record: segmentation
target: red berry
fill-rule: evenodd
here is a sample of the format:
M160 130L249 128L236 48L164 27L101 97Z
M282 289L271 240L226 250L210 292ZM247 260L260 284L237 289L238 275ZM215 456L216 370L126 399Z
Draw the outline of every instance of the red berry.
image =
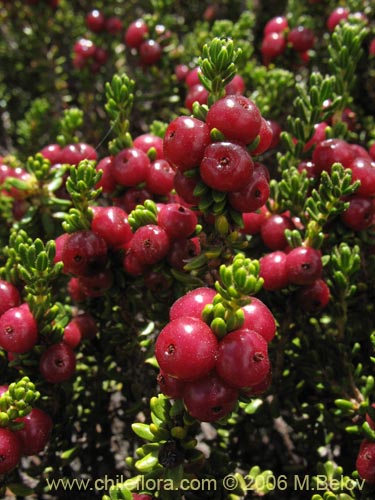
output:
M288 215L284 214L272 214L265 220L261 228L261 235L263 242L269 249L274 250L283 250L287 245L287 240L285 236L285 230L289 229L290 230L294 229L294 225L291 219Z
M96 168L97 171L102 170L102 176L98 183L95 185L95 189L102 188L103 193L112 193L115 189L117 185L116 181L113 175L113 164L114 156L109 156L103 158L97 163Z
M286 42L285 37L283 33L278 33L274 32L264 36L261 45L261 51L264 64L267 65L273 60L279 56L285 51L286 47Z
M174 188L179 196L186 202L193 205L198 205L200 198L194 195L194 191L198 183L199 178L194 176L192 177L183 175L185 174L179 170L176 171L173 181Z
M318 250L308 247L299 246L293 249L287 254L286 261L286 269L289 282L298 285L311 285L316 279L320 278L322 271L322 265L321 254Z
M274 251L260 258L260 271L259 275L264 279L263 287L265 290L272 291L279 290L286 287L289 283L286 268L286 254L281 251Z
M76 55L84 57L85 59L93 56L95 52L95 47L94 43L90 40L89 39L81 38L74 45L73 50Z
M267 341L259 334L246 328L242 328L231 332L221 339L218 350L217 360L215 366L218 374L225 382L234 387L241 388L254 386L263 380L270 370L270 363L268 355Z
M180 380L165 373L160 371L157 377L157 381L159 386L162 393L174 399L180 399L183 397L183 393L185 385L185 383Z
M79 327L81 334L82 339L93 339L96 335L98 333L98 329L95 320L90 313L81 313L74 317L71 321L75 323Z
M141 264L150 265L157 263L166 256L170 248L170 241L167 232L162 228L157 225L152 224L148 224L137 229L133 236L132 240L130 242L130 247L134 253L134 256L138 259Z
M117 183L123 186L134 186L145 181L150 164L150 161L146 153L143 151L134 147L130 147L121 151L115 156L112 167L112 175Z
M193 417L204 422L213 422L221 419L231 413L235 407L238 395L237 389L229 386L214 372L186 384L184 391L184 402L188 412Z
M69 164L74 165L78 165L79 162L85 159L96 161L97 159L97 153L93 147L85 143L78 143L76 144L71 144L64 147L61 151L60 162Z
M210 130L216 128L224 135L227 140L239 141L245 144L251 144L259 133L261 125L261 114L255 103L246 97L241 95L228 95L217 101L210 107L206 117L206 122Z
M51 417L41 409L33 408L29 414L16 420L24 423L24 427L16 432L16 434L19 438L21 443L22 455L28 456L38 454L44 449L47 444L53 427L53 423Z
M166 131L163 144L165 159L174 167L183 171L191 169L199 165L203 157L204 151L211 141L209 129L206 123L195 118L184 116L180 116L170 123Z
M156 358L162 371L181 380L188 381L195 380L203 376L213 369L216 359L218 343L217 338L208 325L198 318L184 316L171 321L163 328L158 337L155 344L155 352Z
M74 302L81 302L85 300L86 296L83 291L81 287L81 285L78 278L76 277L71 277L68 283L67 288L69 295Z
M81 331L77 323L72 320L65 327L63 333L63 339L62 337L63 342L67 344L73 349L74 349L81 343L82 337Z
M94 275L99 271L103 269L107 261L107 245L105 241L102 237L90 230L83 230L70 234L64 245L62 251L62 260L64 264L64 272L68 274L74 274L80 276L89 276Z
M247 388L241 389L241 393L245 396L248 397L252 397L264 394L269 388L272 382L272 373L271 368L268 373L266 375L259 383L255 384L252 386Z
M360 185L356 192L356 195L367 197L373 197L375 194L375 163L368 159L361 157L356 157L352 162L350 166L352 173L352 182L359 180L361 184Z
M313 31L303 26L297 26L288 33L287 40L291 47L298 52L304 52L310 50L314 46L315 36Z
M236 74L233 78L225 87L225 94L228 95L242 95L245 91L245 84L244 80L240 75Z
M1 315L0 320L0 345L4 350L15 353L24 353L30 351L36 343L38 339L38 326L36 321L30 311L27 305L24 304L17 307L10 308Z
M189 237L195 231L197 223L197 216L192 210L177 203L169 203L162 206L158 214L158 225L163 228L164 228L170 238L173 239Z
M199 76L199 75L201 71L199 67L194 67L196 68L191 69L186 76L185 80L185 84L186 84L188 88L190 88L196 85L201 83Z
M211 144L205 149L203 158L200 165L200 174L202 179L207 185L216 190L225 192L232 191L237 191L250 182L253 172L254 167L252 159L245 148L237 144L230 142L216 142Z
M164 157L163 148L163 139L151 133L147 133L137 136L133 141L133 147L141 150L147 154L151 148L155 149L156 153L155 159L161 159Z
M277 16L272 18L266 23L266 24L263 31L264 35L268 35L272 33L281 33L285 31L288 27L288 22L286 17L284 16Z
M250 152L252 156L259 155L263 153L268 150L272 142L273 136L273 130L270 122L266 120L262 117L261 120L261 126L259 132L259 142L257 146Z
M126 30L124 37L125 44L130 48L138 49L141 44L145 39L149 31L147 26L143 19L138 19L130 24Z
M245 318L241 329L248 329L254 331L263 337L268 343L272 340L276 331L276 324L274 316L266 305L260 300L255 297L251 297L251 302L243 307L242 308Z
M344 168L349 168L354 158L354 154L347 142L341 139L327 139L317 144L312 155L312 160L315 165L315 169L318 175L324 170L330 173L331 167L333 164L337 162L342 164Z
M152 193L156 195L166 196L171 192L174 186L174 181L175 171L168 162L164 159L158 159L151 162L150 166L147 173L145 181L147 189Z
M266 209L262 211L262 207L256 212L242 213L242 218L244 226L241 230L242 233L252 235L258 234L260 231L262 226L266 219Z
M263 206L269 198L270 192L270 186L266 167L258 163L254 163L254 171L249 183L244 186L242 190L230 192L228 195L228 200L232 208L240 212L251 212L257 210Z
M172 267L176 269L183 269L186 264L194 257L200 254L201 250L199 239L196 237L191 238L179 238L171 242L170 248L167 257L167 261L170 265Z
M0 280L0 316L7 310L20 305L21 301L21 297L19 291L14 285L9 282L4 280Z
M129 213L134 210L137 205L142 205L146 199L152 199L152 195L147 189L134 187L126 190L126 191L121 200L120 206L124 208L125 212Z
M18 464L21 458L21 445L20 441L18 437L15 433L10 430L6 428L0 427L0 474L6 474L13 470Z
M327 23L327 28L331 33L340 22L341 20L345 20L348 18L349 14L350 13L348 9L344 7L338 7L332 11L328 18Z
M93 32L97 33L101 32L104 28L105 23L105 19L104 14L100 11L96 9L94 9L87 14L85 19L88 29L92 31Z
M155 64L161 59L162 53L162 49L160 45L157 41L153 40L144 40L139 47L139 53L141 65L142 64L147 66Z
M199 83L190 87L189 88L185 98L184 104L187 109L192 112L193 110L193 105L196 101L200 104L207 104L208 100L209 93L205 87Z
M175 301L171 307L169 313L170 321L184 316L194 317L202 319L202 312L205 306L211 303L216 294L214 289L206 287L199 287L199 288L192 290Z
M183 64L177 64L174 71L175 73L175 75L178 81L181 82L185 81L186 78L189 72L189 68L187 65Z
M359 474L359 476L367 482L371 484L375 484L375 442L364 439L361 443L359 451L357 456L356 463L356 468Z
M76 365L76 357L71 347L63 342L59 342L48 347L41 356L39 364L39 369L42 376L47 382L54 383L61 383L71 378L75 371Z
M123 27L122 22L120 18L116 16L111 16L105 20L105 30L110 34L115 36L119 34L122 31Z
M61 153L62 147L58 144L49 144L40 150L40 152L44 157L50 161L51 165L53 165L61 163Z
M330 299L330 291L328 286L325 281L321 279L318 279L311 284L304 286L298 289L296 293L296 299L298 303L303 310L307 312L316 312L324 308L328 303Z
M317 144L325 140L326 138L326 128L329 126L327 122L321 122L314 125L314 132L311 138L305 145L304 148L304 152L306 152Z
M112 206L106 207L98 207L92 207L93 212L93 216L91 224L91 230L95 233L102 237L110 248L117 249L128 243L132 239L133 235L128 219L127 213L119 207Z
M368 228L372 225L374 221L375 209L374 201L370 198L363 197L357 196L353 196L349 201L349 207L345 211L341 213L341 219L344 224L351 229L355 231L360 231L364 230Z
M112 287L114 280L113 274L111 269L105 269L100 271L94 275L90 276L79 276L79 283L84 294L88 297L99 297L103 295Z

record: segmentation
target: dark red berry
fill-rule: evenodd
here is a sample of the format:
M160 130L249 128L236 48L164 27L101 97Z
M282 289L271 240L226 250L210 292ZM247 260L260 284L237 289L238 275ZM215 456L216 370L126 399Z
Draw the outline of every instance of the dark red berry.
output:
M368 228L374 223L375 207L373 199L371 198L357 196L353 196L349 201L349 207L345 211L341 213L341 219L344 224L351 229L355 231L360 231L364 230Z
M286 266L288 281L293 284L300 285L310 285L321 276L322 270L322 266L321 253L317 250L310 247L299 246L287 253Z
M188 412L193 417L204 422L213 422L221 419L231 413L235 407L238 395L238 391L224 382L214 371L204 377L186 384L184 391L184 402Z
M259 233L263 224L267 217L266 213L266 209L261 208L255 212L242 213L242 218L244 227L241 230L242 233L252 235Z
M162 49L160 45L157 41L149 39L142 42L139 48L139 55L141 64L147 66L155 64L161 59L162 55Z
M238 74L235 74L233 78L225 87L225 91L226 95L242 95L245 91L245 83L243 78Z
M341 20L345 20L348 18L349 14L350 13L348 9L344 7L338 7L332 11L328 18L327 23L327 27L330 32L332 32L335 28L341 21Z
M53 165L61 163L61 153L62 147L58 144L49 144L40 150L40 152L44 157L50 161L51 165Z
M259 383L255 384L252 386L247 388L241 389L241 394L242 394L247 397L251 397L258 396L263 394L269 389L272 382L272 370L270 369L268 373L265 376Z
M206 122L210 130L216 128L224 135L227 140L235 141L239 141L247 145L252 143L259 133L261 125L261 114L255 103L246 97L241 95L228 95L217 101L210 107L206 117Z
M281 33L285 31L288 27L288 22L286 17L284 16L277 16L272 18L266 23L266 24L263 31L264 35L267 35L273 33Z
M81 276L78 278L81 289L87 297L99 297L103 295L112 287L114 280L113 274L111 269L103 269L94 275L90 276Z
M152 193L156 195L166 196L171 192L174 186L174 181L175 171L168 162L164 159L158 159L151 162L145 181L147 189Z
M74 165L78 165L79 162L86 159L96 161L97 159L97 154L94 148L88 144L84 143L79 143L75 144L71 144L63 147L61 151L60 162L69 164Z
M260 258L260 271L259 275L264 279L263 288L266 290L272 291L279 290L286 287L289 284L286 267L286 254L282 251L274 251Z
M101 32L104 28L105 22L105 17L103 13L97 9L94 9L88 13L85 18L86 24L89 30L93 32L97 33Z
M141 44L147 36L149 30L147 25L143 19L138 19L130 24L126 30L124 37L125 44L130 48L138 49Z
M91 276L97 274L97 272L103 269L107 261L107 252L108 248L106 242L102 237L90 230L83 230L70 234L64 245L62 251L62 260L64 264L64 272L68 274L74 274L80 276Z
M291 29L287 36L287 40L291 47L298 52L304 52L311 49L314 46L315 36L313 31L303 26L298 26L292 29Z
M182 171L191 169L199 165L203 157L204 152L206 148L211 142L209 129L206 123L193 117L181 116L170 122L165 134L163 145L165 159L174 167Z
M242 328L231 332L219 341L219 345L217 359L215 367L220 377L229 385L238 388L250 387L261 382L268 373L270 369L270 363L268 353L267 341L259 334L246 328Z
M158 225L163 228L164 228L168 235L171 239L184 238L191 236L194 231L195 231L197 223L197 216L192 210L177 203L169 203L163 205L159 211L158 216Z
M180 399L183 397L183 393L185 385L185 383L180 380L165 373L160 371L157 377L157 381L159 386L162 393L174 399Z
M130 247L134 253L134 256L138 259L141 264L147 265L151 265L156 263L163 259L167 254L170 248L170 239L165 229L153 224L148 224L137 229L132 239L129 244Z
M146 133L138 136L133 140L133 147L141 150L147 154L152 147L155 151L156 155L153 159L161 159L164 157L163 148L163 139L157 136L150 133Z
M179 196L186 202L193 205L199 205L200 198L194 195L194 191L199 181L199 178L195 176L191 177L189 176L185 176L184 173L179 170L176 171L173 181L174 188Z
M94 317L89 313L80 313L70 321L74 322L79 328L83 339L93 339L96 335L98 333L98 329Z
M113 164L114 156L109 156L103 158L97 163L96 168L97 171L102 170L102 176L96 185L96 189L102 188L103 193L112 193L115 189L117 185L116 181L113 175Z
M359 180L361 184L360 185L355 194L366 197L373 197L375 194L375 163L368 159L361 157L356 157L352 162L350 166L352 173L352 182Z
M167 257L167 261L170 265L172 267L176 269L183 269L185 265L189 262L189 260L200 254L201 250L200 241L196 236L192 238L179 238L171 242L170 248Z
M123 27L121 19L117 16L109 16L105 21L105 30L110 34L116 36L122 32Z
M262 117L261 120L261 126L259 132L259 143L255 148L251 150L251 155L254 156L259 155L263 153L268 150L272 142L273 136L273 130L270 122Z
M148 199L152 199L152 194L148 190L144 188L139 188L134 187L127 189L121 200L115 200L118 201L116 204L123 208L128 214L133 210L134 210L137 205L141 205Z
M191 69L186 76L185 80L185 84L186 84L188 88L190 88L196 85L201 83L199 76L201 72L200 68L198 67L194 67L196 68Z
M203 158L200 165L200 174L202 179L207 185L216 190L226 192L233 191L237 191L250 182L253 172L254 167L252 159L245 148L237 144L230 142L216 142L211 144L205 149Z
M332 165L337 162L342 164L344 168L349 168L354 158L354 154L347 142L341 139L327 139L317 144L313 152L312 160L315 165L315 169L318 175L324 170L330 173Z
M74 45L73 50L76 55L84 57L84 58L93 57L93 56L95 52L95 47L94 43L90 40L89 39L81 38Z
M41 356L39 364L39 369L42 376L47 382L54 383L61 383L71 378L75 371L76 365L76 357L72 348L63 342L59 342L48 347Z
M361 443L359 451L357 456L356 463L356 468L359 474L359 476L367 482L371 484L375 484L375 442L364 439Z
M29 414L16 420L18 422L22 422L25 426L16 432L16 434L19 438L21 443L22 455L28 456L37 454L43 451L49 440L53 425L52 419L47 413L42 410L34 407Z
M62 340L67 344L73 349L74 349L81 343L82 337L81 331L78 324L72 320L65 327L63 332L63 336Z
M20 305L21 301L21 297L19 291L14 285L9 282L4 280L0 280L0 316L7 310Z
M269 249L274 250L283 250L287 245L287 240L285 236L285 230L289 229L290 230L294 229L294 225L289 215L283 214L272 214L266 218L262 226L260 231L263 242Z
M30 311L29 307L25 304L9 309L2 314L0 318L0 346L7 351L17 353L25 353L32 349L38 340L38 326L36 321Z
M71 277L68 283L67 288L68 293L71 298L74 302L81 302L85 300L86 296L83 291L81 287L80 283L77 277Z
M143 275L147 268L147 265L140 261L136 256L130 246L126 251L124 256L123 263L124 270L131 276L139 276Z
M144 181L145 181L150 164L150 160L145 152L134 147L130 147L121 151L115 156L112 167L112 174L116 182L121 185L129 187L134 186Z
M262 301L255 297L251 297L251 302L243 307L241 308L244 312L244 321L242 328L254 331L263 337L268 343L272 340L276 331L276 322L274 317L270 310Z
M307 312L317 312L325 307L328 303L330 299L330 291L328 286L326 282L322 279L318 279L311 284L304 286L298 289L296 293L296 299L298 303L303 310Z
M205 306L211 303L216 294L214 289L207 287L199 287L184 295L175 301L171 307L169 313L170 321L185 316L194 317L202 319L202 312Z
M92 207L93 212L93 216L91 224L91 230L100 236L104 239L109 248L118 249L127 243L132 239L133 235L128 219L127 213L119 207L112 206L104 207L95 206L97 207Z
M155 355L161 370L169 375L184 381L190 381L200 378L212 370L215 364L218 344L217 338L208 325L198 318L184 316L171 321L162 329L157 338L155 345Z
M327 122L321 122L314 125L314 132L311 138L305 145L304 148L304 152L306 152L317 144L325 140L326 138L326 128L329 126Z
M11 471L17 466L21 458L21 445L20 441L18 437L15 433L8 429L0 426L0 475L9 473Z
M267 66L270 62L278 57L283 54L286 48L286 41L285 37L283 33L278 33L274 32L264 36L261 45L261 50L263 62Z
M257 210L263 206L269 198L270 190L269 180L267 174L267 169L263 165L255 163L254 166L254 171L249 183L245 185L242 190L230 192L228 195L228 200L232 208L240 212L251 212Z

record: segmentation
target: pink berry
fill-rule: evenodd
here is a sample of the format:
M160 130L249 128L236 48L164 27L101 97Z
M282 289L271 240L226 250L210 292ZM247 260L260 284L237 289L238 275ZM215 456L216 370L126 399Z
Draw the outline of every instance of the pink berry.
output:
M285 31L288 27L288 22L286 17L284 16L278 16L271 18L266 24L263 31L263 32L265 36L270 34L273 33L281 33Z
M192 290L175 301L171 307L169 313L170 320L173 320L183 316L195 317L201 319L202 319L202 311L206 305L211 303L216 294L214 289L207 287L199 287L199 288Z
M9 309L2 314L0 318L0 346L7 351L17 353L24 353L30 351L36 343L38 339L38 325L35 319L31 313L28 306L24 304Z
M251 302L243 307L242 307L245 317L242 327L244 329L248 329L254 331L263 337L269 343L275 335L276 329L276 324L275 319L269 308L260 300L255 297L251 297Z
M145 39L148 34L148 27L143 19L138 19L130 24L126 30L124 37L125 44L130 48L138 49L141 44Z
M262 277L264 281L263 286L264 289L270 291L280 290L285 287L289 284L286 267L286 254L282 251L274 251L263 256L260 260L260 277Z
M147 154L152 147L156 153L155 159L161 159L164 157L163 148L163 139L151 133L145 133L137 136L133 141L133 147L141 150Z

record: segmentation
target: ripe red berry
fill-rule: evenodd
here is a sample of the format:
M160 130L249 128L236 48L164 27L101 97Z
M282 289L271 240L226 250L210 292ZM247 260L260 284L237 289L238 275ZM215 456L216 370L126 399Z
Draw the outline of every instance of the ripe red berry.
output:
M186 76L185 80L185 84L186 84L188 88L190 88L196 85L201 83L200 78L199 80L199 75L201 71L199 67L194 67L196 68L191 69Z
M21 443L22 455L28 456L38 454L44 449L48 442L53 427L53 423L51 417L47 413L42 410L34 407L29 414L16 420L23 423L24 427L16 432L16 434L19 438Z
M374 202L372 198L363 197L359 196L354 196L349 199L349 206L340 216L343 223L349 228L355 231L360 231L364 230L368 228L374 223L375 207Z
M321 279L318 279L311 284L304 286L298 289L296 293L296 299L298 303L303 310L307 312L316 312L324 308L328 303L330 299L330 291L328 286L325 281Z
M193 106L194 102L198 102L200 104L207 104L208 100L209 92L201 83L197 83L197 84L192 86L188 88L188 91L185 98L184 104L187 109L192 112L193 110Z
M375 484L375 442L364 439L361 443L359 451L357 456L356 463L356 468L359 474L359 476L367 482L371 484Z
M21 458L21 445L20 441L18 437L15 433L10 430L6 428L0 427L0 474L6 474L13 470L18 464Z
M242 327L244 329L248 329L254 331L263 337L268 343L272 340L276 331L276 321L271 311L262 301L255 297L251 297L251 302L243 307L242 308L245 317Z
M217 359L215 367L220 377L230 385L239 388L250 387L261 382L268 373L270 369L270 363L268 355L267 341L259 334L246 328L242 328L231 332L224 337L219 343Z
M112 206L104 207L95 206L97 207L92 207L93 212L93 216L91 224L91 230L100 236L104 239L109 248L118 249L130 241L133 236L133 233L130 226L126 212L119 207Z
M174 182L175 172L169 163L164 159L158 159L151 162L150 166L147 173L145 181L146 187L150 192L156 195L166 196L171 192L174 186Z
M344 168L349 168L354 158L354 154L347 142L341 139L328 139L318 143L315 148L312 155L312 160L315 165L316 174L320 174L323 170L329 173L333 164L337 162L342 164Z
M190 381L200 378L212 370L215 364L218 344L217 338L208 325L198 318L184 316L171 321L162 329L157 338L155 345L155 352L156 358L162 371L183 381Z
M103 193L112 193L115 189L117 185L116 181L113 175L113 164L114 156L109 156L103 158L97 163L96 168L97 171L102 170L102 174L101 178L95 186L95 189L102 188Z
M254 156L259 155L263 153L268 150L272 142L273 136L273 130L270 122L262 117L261 120L261 126L259 132L259 143L255 148L251 150L251 155Z
M17 288L13 284L9 282L4 280L0 280L0 316L9 309L20 305L21 301L21 297L19 292Z
M91 276L97 274L97 272L103 269L107 261L107 245L105 241L102 237L90 230L82 230L70 234L63 247L61 256L64 264L64 272L68 274L72 274L80 276Z
M225 87L225 94L228 95L242 95L245 91L245 83L243 78L238 74L235 74L233 78Z
M130 48L138 49L141 44L145 39L147 35L149 30L147 25L143 19L137 19L130 24L126 30L124 37L125 44Z
M238 391L223 381L215 372L211 372L204 377L186 384L184 391L184 402L188 412L193 417L204 422L213 422L221 419L231 413L235 407L238 395Z
M94 275L90 276L81 276L78 278L81 289L87 297L99 297L103 295L112 287L114 279L111 269L103 269Z
M161 159L164 157L163 148L163 139L151 133L145 133L137 136L133 141L133 147L141 150L147 154L152 147L156 151L156 155L154 159Z
M40 150L40 152L44 157L50 161L51 165L53 165L61 163L61 153L62 147L58 144L49 144Z
M148 66L155 64L161 59L162 53L162 49L160 45L157 41L148 39L142 42L139 48L139 55L141 64Z
M64 328L62 340L73 349L74 349L81 343L82 337L81 331L77 323L72 320Z
M287 240L285 236L285 230L289 229L290 230L294 228L294 224L289 216L285 214L272 214L268 217L267 217L261 227L261 231L260 231L263 242L269 249L274 250L283 250L287 245Z
M287 272L286 267L286 254L282 251L274 251L263 256L260 260L260 271L259 275L264 279L263 287L264 289L270 291L280 290L285 287L289 284Z
M263 206L269 198L270 192L270 186L266 167L258 163L254 163L254 171L249 183L244 186L241 190L228 193L228 200L232 208L240 212L251 212L257 210Z
M174 188L179 196L187 203L194 205L198 205L200 198L194 195L194 191L198 183L199 178L195 176L191 177L189 176L185 176L184 173L179 170L176 171L173 181Z
M200 241L196 236L192 238L178 238L171 242L170 248L167 257L167 261L172 268L179 269L183 269L186 264L194 257L200 254L201 250Z
M105 30L110 34L115 36L122 32L123 27L121 19L117 16L109 16L105 21Z
M202 179L207 185L216 190L226 192L237 191L250 182L253 172L254 167L252 159L245 148L237 144L230 142L216 142L211 144L205 149L203 158L200 165L200 174Z
M303 26L297 26L288 33L287 40L291 47L298 52L304 52L310 50L314 46L315 36L313 31Z
M185 385L185 383L180 380L165 373L160 371L157 377L157 381L159 386L162 393L174 399L180 399L183 397L183 393Z
M116 200L116 204L125 210L128 214L138 205L143 204L145 200L153 198L151 193L147 189L143 188L138 188L134 187L132 188L128 188L125 193L121 199Z
M335 28L342 20L346 20L348 18L349 14L350 13L348 9L344 7L338 7L332 11L328 18L327 23L327 27L330 32L332 32Z
M145 181L150 164L150 160L145 152L134 147L130 147L121 151L115 156L112 167L112 175L117 183L123 186L131 187Z
M285 31L288 27L288 22L286 17L284 16L277 16L272 18L266 23L266 24L263 31L264 35L268 35L272 33L281 33Z
M63 342L58 342L60 343L53 344L46 349L41 356L39 364L39 369L42 376L47 382L54 383L61 383L71 378L75 371L76 365L76 357L74 352L71 347Z
M261 114L255 103L246 97L241 95L228 95L217 101L210 107L206 117L206 122L210 130L216 128L224 135L227 140L241 142L247 145L252 143L259 133L261 125Z
M375 194L375 163L368 159L361 157L356 157L352 162L350 166L352 173L352 182L359 180L361 184L360 185L355 194L366 197L373 197Z
M285 37L283 33L278 33L274 32L264 36L261 45L261 50L263 61L266 66L273 60L280 56L285 51L286 47L286 41Z
M38 340L38 327L37 323L26 304L8 309L0 316L0 346L7 351L17 353L25 353L32 349Z
M202 319L202 311L207 304L211 303L216 294L214 289L207 287L199 287L192 290L175 301L171 307L169 313L170 321L184 316L194 317Z
M286 269L289 283L299 285L311 285L316 279L320 278L322 271L322 265L321 254L318 250L308 247L299 246L287 253L286 262Z
M97 161L97 154L95 150L91 145L84 143L78 143L76 144L70 144L62 148L61 152L60 161L61 163L65 163L73 165L78 165L80 161L87 159L88 160Z
M165 133L163 145L165 159L174 167L182 171L191 169L199 165L203 157L204 151L211 141L209 128L206 123L195 118L184 116L180 116L170 123Z
M163 204L158 214L158 225L163 228L164 228L170 238L173 239L189 237L195 231L197 223L197 215L191 210L178 203Z
M94 43L90 40L85 38L82 38L76 41L73 47L73 50L76 55L81 56L86 59L86 58L93 57L93 56L95 52L95 47Z
M85 18L86 24L89 30L93 32L97 33L101 32L104 28L105 22L105 17L103 13L97 9L94 9L88 13Z
M163 228L153 224L150 224L140 227L136 230L131 241L130 241L129 246L134 253L134 255L141 264L147 265L151 265L156 263L163 259L167 254L170 248L170 240L168 234Z

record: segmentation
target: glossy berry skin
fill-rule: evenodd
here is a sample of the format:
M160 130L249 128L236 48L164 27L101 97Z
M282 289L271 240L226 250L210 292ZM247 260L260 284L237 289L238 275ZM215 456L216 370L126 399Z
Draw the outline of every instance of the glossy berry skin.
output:
M238 388L250 387L261 382L268 373L270 369L270 363L268 353L267 341L259 334L252 330L246 328L242 328L231 332L221 339L219 345L217 359L215 367L219 376L231 386Z
M361 183L355 194L360 196L369 197L373 197L375 194L375 163L369 159L358 157L356 157L353 161L350 166L352 173L352 182L359 180Z
M332 165L336 162L338 162L342 164L344 168L349 168L354 158L354 154L346 141L339 139L327 139L317 144L312 155L312 160L315 165L315 170L318 175L324 170L330 173Z
M2 314L0 318L0 346L6 351L20 354L30 351L36 343L38 339L38 326L36 321L27 306L24 304L19 306L9 309Z
M230 142L216 142L209 145L205 150L203 158L200 165L200 174L202 179L207 185L216 190L225 192L236 191L240 190L243 186L250 182L254 167L252 159L245 148L237 144Z
M194 195L194 191L198 183L199 179L198 177L188 177L183 174L184 173L179 170L176 171L173 181L173 186L178 195L187 203L194 205L198 205L200 198Z
M189 381L198 379L205 375L213 369L216 359L218 343L217 338L208 325L198 318L184 316L171 321L162 329L157 338L155 345L155 355L161 370L169 375L184 381Z
M90 276L81 276L78 278L81 289L87 297L99 297L103 295L112 287L114 280L113 274L111 269L103 269L94 275Z
M263 224L266 219L266 212L260 209L255 212L242 213L242 218L244 227L240 231L245 234L254 235L259 233Z
M117 16L109 16L105 21L105 30L110 34L116 36L121 33L121 32L123 28L121 19Z
M271 250L283 250L287 245L287 240L285 236L285 230L289 229L290 230L294 229L294 225L291 219L288 215L284 214L273 214L266 218L266 219L262 225L260 233L264 244Z
M245 83L243 78L238 74L236 74L233 78L225 87L225 91L226 95L242 95L245 91Z
M329 302L330 298L330 291L328 286L326 282L322 279L318 279L311 284L304 286L300 288L296 291L296 299L298 304L304 311L309 312L317 312L326 307Z
M192 112L193 110L193 106L194 102L198 102L200 104L207 104L208 100L209 93L205 87L201 83L197 83L196 85L189 87L184 102L185 107Z
M206 117L206 122L210 130L217 128L225 137L228 141L238 141L245 144L251 144L258 135L261 125L261 114L256 104L245 96L237 95L228 95L217 101L210 107Z
M125 211L129 214L137 205L142 204L148 199L152 199L152 195L147 189L143 188L132 187L128 188L120 201L119 206L123 207Z
M115 180L112 172L113 168L113 164L114 156L108 156L103 158L97 163L96 167L96 171L102 170L102 177L95 186L95 189L102 188L103 193L112 193L115 189L117 185L116 180Z
M4 280L0 280L0 316L9 309L20 305L21 301L21 297L19 292L17 288L13 284L9 282Z
M364 230L368 228L374 223L375 207L373 199L371 198L356 196L352 196L349 201L349 207L345 211L341 213L340 217L343 223L349 228L355 231L360 231Z
M76 41L73 47L73 49L74 53L78 56L82 56L84 58L94 57L93 56L95 52L95 47L94 43L90 40L85 38L82 38Z
M39 369L42 376L48 383L61 383L71 378L75 371L76 365L76 357L72 348L63 342L59 342L48 347L43 353L40 358Z
M52 166L53 165L61 163L60 159L61 157L61 146L58 144L49 144L40 150L40 152L46 159L50 160Z
M82 339L82 334L80 329L77 323L72 320L64 328L62 340L73 349L75 349L81 343Z
M166 196L171 192L174 186L174 181L175 171L165 159L157 159L154 161L152 161L148 170L145 181L147 190L156 195Z
M320 278L322 271L322 264L321 255L319 251L310 247L299 246L287 253L286 264L286 269L289 282L296 285L311 285L316 279Z
M146 153L143 151L134 147L130 147L119 152L114 159L112 169L112 175L117 183L123 186L130 187L135 186L145 180L150 165L150 161Z
M191 238L178 238L171 242L170 248L167 255L167 261L172 268L179 269L183 269L190 259L200 254L201 250L199 239L196 237Z
M265 290L272 291L280 290L288 286L289 282L287 274L286 265L286 254L282 251L276 251L269 253L260 258L260 270L259 274L264 280L263 287Z
M271 144L273 137L273 130L270 122L266 120L262 117L261 120L261 126L259 132L259 143L255 148L251 150L251 155L256 156L261 154L268 150Z
M192 290L175 301L172 305L169 312L170 321L184 316L195 317L202 320L202 312L205 306L211 303L216 294L214 289L207 287L199 287Z
M95 150L91 145L84 143L78 143L76 144L70 144L62 148L61 152L60 161L61 163L65 163L73 165L78 165L79 162L85 159L96 161L97 159L97 154Z
M180 380L169 375L161 371L160 371L157 377L157 381L159 386L162 393L174 399L182 399L184 390L185 383Z
M163 204L158 214L158 225L165 229L170 239L182 238L191 236L195 229L198 221L195 212L180 204L176 203L169 203L167 204Z
M22 455L29 456L41 453L47 444L53 427L53 423L51 418L47 413L42 410L34 407L29 414L16 420L23 423L25 427L15 432L19 438L21 443Z
M130 48L138 49L147 36L149 30L146 24L143 19L138 19L131 23L126 30L124 37L125 44Z
M357 456L356 463L356 468L358 472L360 477L370 484L375 484L375 442L364 439L361 443L359 451Z
M81 337L84 339L94 339L98 332L98 328L95 321L94 317L89 313L81 313L74 317L71 321L75 323L78 327L81 333Z
M311 49L314 46L315 36L313 31L303 26L297 26L291 30L288 34L287 40L291 47L298 52L304 52Z
M349 15L349 11L347 8L343 7L338 7L332 11L328 18L327 23L327 27L330 32L334 31L335 28L337 24L338 24L342 21L340 20L345 20L347 19Z
M97 33L101 32L104 28L105 24L105 18L104 14L100 11L96 9L94 9L88 13L85 18L86 24L89 30L93 32Z
M157 41L153 40L144 40L139 47L139 55L141 64L147 66L155 64L161 59L162 55L162 49L160 45Z
M257 210L263 206L269 198L270 192L270 187L268 178L264 168L258 164L254 164L254 171L249 183L245 185L242 190L230 192L228 195L228 200L231 207L240 212L251 212Z
M205 422L213 422L221 419L231 413L235 407L238 395L238 391L224 382L215 372L211 372L204 377L198 379L198 380L187 383L184 390L184 403L190 415L199 420Z
M82 230L70 234L63 247L61 257L64 264L64 272L67 274L72 274L80 276L90 276L94 275L104 267L107 261L107 253L108 247L104 239L99 235L89 230Z
M165 229L153 224L149 224L144 226L139 227L134 234L132 239L129 244L135 256L141 264L150 265L157 263L166 256L170 248L170 239Z
M199 67L194 67L196 68L191 69L186 76L185 81L186 86L189 88L201 83L199 76L201 72L201 71Z
M112 206L104 207L95 206L97 207L92 207L93 212L93 216L91 224L91 230L100 236L104 239L109 248L116 249L120 248L131 240L133 236L133 233L130 226L126 212L119 207Z
M133 140L133 147L141 150L147 154L152 147L155 151L155 155L156 155L154 159L161 159L164 157L163 148L163 139L150 133L146 133L138 136Z
M244 314L244 322L242 326L243 329L248 329L254 331L263 337L268 343L274 338L276 330L276 324L275 319L269 308L259 299L255 297L251 297L251 302L248 304L242 307Z
M272 18L266 23L266 24L263 31L264 35L268 35L272 33L281 33L285 31L288 27L288 22L286 17L284 16L277 16Z
M267 65L273 60L283 54L286 48L286 41L285 37L283 33L278 33L274 32L264 36L261 45L261 51L264 64Z
M21 458L21 444L19 439L17 435L9 429L1 427L0 430L0 475L9 473L11 471L17 466Z
M203 157L204 152L206 148L211 142L209 129L206 123L195 118L184 116L180 116L173 120L168 126L165 134L163 143L164 157L174 168L178 168L182 172L193 168L199 165Z

